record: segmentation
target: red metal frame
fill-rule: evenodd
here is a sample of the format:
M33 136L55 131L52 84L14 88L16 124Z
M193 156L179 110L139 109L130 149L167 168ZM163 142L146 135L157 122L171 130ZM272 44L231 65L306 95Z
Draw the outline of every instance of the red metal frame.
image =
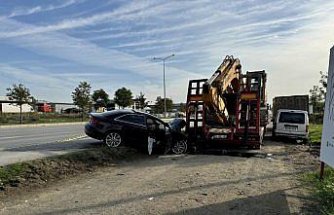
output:
M226 139L211 140L211 134L206 124L206 110L205 103L201 99L201 90L204 84L207 79L193 80L189 81L186 117L187 124L186 129L189 135L190 141L197 142L199 137L208 144L217 144L231 147L246 146L256 148L260 146L261 132L260 124L261 104L262 100L261 96L264 97L262 94L262 90L251 90L251 82L252 74L246 73L248 74L242 76L240 80L240 90L236 99L235 124L230 123L229 127L230 131ZM249 109L254 104L256 105L255 120L255 128L247 128L247 134L245 130L246 126L241 128L240 123L241 111L242 105L246 102L248 102L248 116L253 110ZM203 106L203 110L193 110L195 113L194 118L190 118L192 114L189 108L196 108L201 105ZM199 119L199 114L201 114L202 119ZM194 126L189 126L192 122ZM199 122L201 122L201 126L199 126ZM261 77L265 78L265 75Z

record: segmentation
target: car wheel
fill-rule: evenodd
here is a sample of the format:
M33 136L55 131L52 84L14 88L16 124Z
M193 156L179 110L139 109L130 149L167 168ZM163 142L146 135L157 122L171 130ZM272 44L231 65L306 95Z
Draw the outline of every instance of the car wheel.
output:
M111 148L115 148L120 146L122 142L122 139L120 134L116 132L112 132L108 133L105 137L104 141L107 146Z
M187 141L185 140L178 140L172 148L172 152L175 154L182 154L186 153L187 149Z

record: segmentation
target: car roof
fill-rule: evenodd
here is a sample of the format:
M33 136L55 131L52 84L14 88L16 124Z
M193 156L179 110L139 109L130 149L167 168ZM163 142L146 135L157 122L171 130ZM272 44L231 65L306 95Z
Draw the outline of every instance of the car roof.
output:
M140 111L136 110L133 110L135 114L136 113L141 114L155 118L160 119L158 118L157 117L145 112Z
M299 110L285 109L279 109L278 112L282 112L297 113L301 113L308 114L308 112L303 110Z
M120 110L105 111L107 112L97 113L90 113L90 115L95 116L104 116L102 117L109 116L120 115L128 113L134 113L134 111L132 110L127 110L129 109L123 110L125 109L118 109Z
M119 115L130 114L139 114L152 117L153 118L157 119L161 121L162 121L161 119L157 118L157 117L147 113L136 110L130 109L118 109L120 110L105 111L107 112L97 113L91 113L91 115L96 116L98 115L106 117L104 116L115 116L115 117Z

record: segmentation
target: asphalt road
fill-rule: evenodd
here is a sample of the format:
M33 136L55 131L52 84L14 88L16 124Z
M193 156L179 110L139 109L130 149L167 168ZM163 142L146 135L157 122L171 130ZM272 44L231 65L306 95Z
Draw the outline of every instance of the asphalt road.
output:
M17 162L31 160L48 156L57 155L99 145L100 141L95 140L88 137L84 134L84 124L82 123L68 125L64 124L30 127L23 127L17 126L6 128L0 128L0 165L4 165Z

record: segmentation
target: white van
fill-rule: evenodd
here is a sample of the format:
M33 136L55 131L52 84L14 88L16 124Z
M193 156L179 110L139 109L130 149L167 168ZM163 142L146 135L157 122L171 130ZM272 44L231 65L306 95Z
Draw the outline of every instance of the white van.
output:
M309 131L309 122L308 113L307 111L297 110L280 109L278 112L274 122L273 133L273 137L287 137L295 139L301 139L305 141L309 140L308 139Z

